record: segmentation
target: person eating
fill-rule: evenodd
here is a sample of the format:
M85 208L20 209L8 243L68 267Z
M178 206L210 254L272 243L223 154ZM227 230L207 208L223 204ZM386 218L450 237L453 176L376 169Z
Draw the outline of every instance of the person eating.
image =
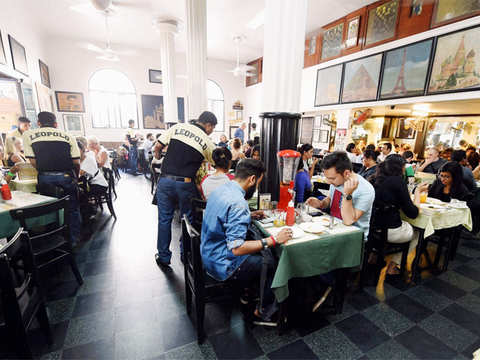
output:
M345 225L354 225L360 228L364 233L366 241L368 234L371 214L375 193L373 186L366 180L353 172L351 163L346 153L341 151L335 151L324 158L321 165L327 181L330 184L329 195L322 200L312 197L307 200L307 204L318 209L325 209L330 208L330 215L342 220Z
M359 175L368 180L369 180L369 178L375 175L377 167L377 161L376 163L377 157L375 151L371 150L366 150L364 151L362 160L363 166L359 173Z

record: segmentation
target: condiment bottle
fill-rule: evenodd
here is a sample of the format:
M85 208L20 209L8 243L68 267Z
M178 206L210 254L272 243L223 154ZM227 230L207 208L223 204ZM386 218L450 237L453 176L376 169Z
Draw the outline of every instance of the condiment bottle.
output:
M11 192L9 187L7 183L5 181L1 186L0 190L2 197L3 200L11 200L12 198Z
M293 226L295 223L295 213L294 204L293 200L290 200L287 207L286 221L286 225L289 226Z

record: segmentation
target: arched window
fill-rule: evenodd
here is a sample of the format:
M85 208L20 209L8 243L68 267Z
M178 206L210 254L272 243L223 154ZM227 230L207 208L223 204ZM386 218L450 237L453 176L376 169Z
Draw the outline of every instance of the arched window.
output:
M94 128L128 128L128 119L133 119L137 125L137 105L135 89L132 83L126 75L118 71L110 69L96 71L89 80L89 94L91 106L92 124Z
M219 131L224 132L224 97L223 92L220 86L215 82L211 80L207 80L207 94L208 110L212 112L216 115L218 122L217 127L216 125L215 131Z

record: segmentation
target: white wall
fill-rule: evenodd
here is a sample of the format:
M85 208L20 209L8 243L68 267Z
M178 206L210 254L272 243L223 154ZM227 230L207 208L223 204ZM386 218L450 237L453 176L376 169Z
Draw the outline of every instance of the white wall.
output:
M314 107L314 103L316 84L317 70L341 63L384 51L418 41L460 29L475 25L480 24L480 17L475 17L466 20L431 30L379 46L375 47L353 54L329 61L321 64L303 69L302 74L302 86L300 104L300 112L311 113L343 109L351 109L361 107L383 106L388 105L455 100L479 98L480 94L478 91L455 93L415 97L383 101L367 102L363 103ZM246 97L245 112L250 116L256 116L263 111L262 106L263 84L246 87L245 99Z
M160 57L157 50L135 49L139 55L133 56L121 56L119 62L108 62L96 59L97 54L86 50L79 47L77 42L57 37L49 39L47 46L48 62L50 68L52 87L56 90L82 92L84 96L86 111L84 118L86 134L95 136L104 141L123 141L125 134L125 129L105 129L93 128L91 119L88 92L88 82L93 73L99 69L110 68L124 73L133 83L136 88L139 131L144 134L155 131L143 129L141 94L156 95L162 95L162 84L149 83L148 74L148 69L160 69ZM244 101L244 83L240 78L236 78L226 70L234 68L234 63L216 60L207 60L208 78L214 80L223 89L225 101L225 118L236 100ZM185 98L185 105L188 106L186 95L186 58L184 53L176 53L176 96ZM186 117L189 112L185 109Z
M2 37L4 50L7 60L7 65L0 64L0 72L15 78L22 79L27 83L31 83L33 86L32 80L39 81L40 79L39 65L38 60L46 61L46 50L44 44L44 36L36 30L35 14L31 14L22 2L15 0L1 0L0 11L0 30ZM8 33L26 48L26 53L29 77L26 76L14 70L11 55L8 38ZM35 95L35 102L37 100Z

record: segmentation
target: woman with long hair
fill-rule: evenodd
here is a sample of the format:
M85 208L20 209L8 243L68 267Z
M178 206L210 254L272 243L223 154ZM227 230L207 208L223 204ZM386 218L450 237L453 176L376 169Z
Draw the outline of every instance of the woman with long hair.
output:
M466 187L463 181L463 172L461 166L456 162L451 161L446 163L440 168L438 177L431 186L429 190L429 197L433 197L445 202L449 202L453 199L464 201L470 200L473 196Z
M206 201L211 193L217 188L227 182L233 179L233 175L229 174L229 170L231 166L232 160L232 155L229 149L225 147L219 147L214 150L212 154L212 158L214 162L215 173L206 176L202 179L201 184L201 191L203 196Z
M405 170L405 161L399 154L391 154L382 162L377 166L376 176L373 181L373 185L375 189L375 198L373 207L372 220L375 227L388 227L388 241L392 243L401 243L410 242L410 251L414 250L418 242L418 236L415 235L412 227L409 223L402 220L400 216L400 209L407 217L415 219L419 214L420 196L421 192L426 191L428 186L425 184L417 187L414 196L414 201L412 202L406 183L403 178ZM399 273L398 266L401 261L401 254L394 254L388 266L387 274L394 275ZM368 245L379 248L385 245L373 242Z
M301 155L300 164L303 168L308 173L310 178L313 176L314 171L315 167L318 162L318 158L313 158L313 153L314 147L310 144L307 143L302 145L299 149L299 151Z

